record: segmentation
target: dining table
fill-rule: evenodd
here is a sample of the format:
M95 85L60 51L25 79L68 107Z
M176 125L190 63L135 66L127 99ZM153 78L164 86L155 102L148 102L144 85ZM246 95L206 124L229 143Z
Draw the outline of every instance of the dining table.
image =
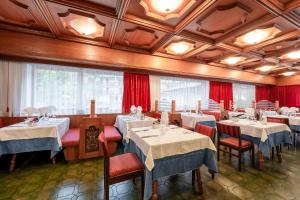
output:
M292 131L300 132L300 116L295 116L279 115L274 115L271 117L278 118L287 118L289 121L289 125Z
M16 156L18 153L31 152L37 151L50 150L50 157L54 163L55 161L55 156L62 148L61 137L69 130L70 118L41 118L40 120L34 123L21 122L4 127L0 129L0 156L7 154L13 154L10 165L10 171L13 171L15 164L16 160Z
M242 139L248 140L252 142L257 146L258 150L258 168L262 169L264 160L264 157L270 158L270 148L278 146L282 144L292 144L291 135L291 130L286 124L269 122L258 121L246 119L238 119L236 120L223 120L219 122L226 125L239 126L241 131ZM281 152L276 152L280 163L282 159Z
M124 140L127 136L127 134L131 128L135 128L142 127L152 126L155 121L157 121L157 119L150 117L147 116L143 117L135 115L127 114L129 115L118 115L116 118L116 120L114 126L119 130Z
M131 152L136 153L139 158L145 165L145 188L144 199L157 199L158 181L161 178L191 171L198 170L197 181L200 193L202 190L202 182L199 168L204 165L208 168L209 172L213 174L217 172L217 167L215 155L216 149L214 144L208 136L197 133L174 125L172 125L165 127L156 127L152 126L148 127L131 128L128 134L125 145L125 152Z
M187 127L189 127L193 129L195 128L197 123L201 123L201 124L209 126L214 128L215 126L216 128L216 119L214 115L203 114L201 113L196 113L182 112L181 115L182 122L182 126Z

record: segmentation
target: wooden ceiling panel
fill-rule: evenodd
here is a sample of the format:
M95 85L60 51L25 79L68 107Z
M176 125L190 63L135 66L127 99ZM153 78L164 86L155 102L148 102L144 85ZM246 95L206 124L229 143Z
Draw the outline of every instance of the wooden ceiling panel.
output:
M206 44L199 42L198 42L191 40L183 38L179 36L175 36L164 45L159 48L157 52L161 55L172 58L181 59L187 58L186 57L187 54L197 50L199 48L204 45ZM190 45L190 49L186 52L182 54L174 54L174 51L173 53L169 50L170 45L174 43L181 43L179 42L187 43L185 44Z
M68 6L50 2L47 2L47 5L50 11L51 15L51 16L54 20L55 24L58 28L59 29L59 33L58 37L62 37L62 38L66 37L70 39L70 37L80 37L80 41L84 41L84 39L92 40L107 43L109 39L111 32L112 26L115 20L106 16L105 16L78 10ZM65 19L70 16L71 16L70 18L73 19L82 19L90 21L88 22L92 21L93 24L97 24L97 29L102 29L103 33L98 33L95 37L86 35L85 34L81 34L77 31L72 29L70 23L69 26L64 23L69 20ZM87 29L89 28L85 27L83 28Z
M208 63L218 60L230 54L232 54L232 52L222 48L213 46L195 55L195 58L198 60Z
M43 17L36 6L35 5L33 0L1 0L0 13L0 21L7 24L15 25L28 28L37 29L43 31L49 31L48 27Z
M197 34L212 38L212 39L216 39L222 36L227 33L237 29L249 23L254 21L267 14L266 10L260 7L257 7L257 4L252 0L220 0L208 9L200 16L188 26L187 25L187 30Z
M118 32L116 36L116 44L121 45L125 47L130 47L134 48L150 50L165 34L164 32L156 30L153 30L146 28L130 23L126 22L122 22L119 28Z
M184 13L179 17L172 18L166 19L162 19L158 17L147 15L146 12L145 8L139 3L141 1L139 0L131 0L130 4L127 11L129 14L137 16L141 18L156 22L163 24L172 26L176 26L178 24L193 10L204 2L204 0L186 0L184 1L188 3L193 1L194 2L189 9L186 9Z
M229 45L246 49L246 51L255 50L259 49L267 45L270 45L277 42L276 39L298 29L292 24L287 22L286 20L279 17L277 17L273 19L258 26L253 26L250 31L245 31L241 33L236 37L230 37L228 38L223 42ZM237 42L237 38L238 38L251 31L258 30L258 29L265 30L275 31L275 34L271 37L258 43L250 45L239 45Z

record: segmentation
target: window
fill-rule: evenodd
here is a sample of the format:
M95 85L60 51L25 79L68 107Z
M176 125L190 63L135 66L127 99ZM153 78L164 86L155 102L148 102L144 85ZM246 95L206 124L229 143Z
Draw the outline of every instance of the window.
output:
M243 84L237 83L233 83L233 104L240 108L252 107L251 106L251 104L254 99L255 101L255 85Z
M123 72L119 72L103 70L80 68L41 64L30 64L26 63L19 67L15 67L15 71L11 73L20 73L21 80L13 86L11 86L15 94L22 94L21 98L13 97L11 99L19 99L14 109L13 115L20 115L25 107L33 107L56 106L56 114L86 114L90 113L90 101L93 97L96 101L96 113L118 113L122 111L123 79Z
M176 101L176 110L182 110L195 109L197 105L197 101L200 100L202 101L202 108L208 108L209 90L209 81L183 78L171 77L161 77L160 84L161 82L160 89L161 87L160 97L161 101L160 102L160 109L163 111L170 111L171 107L171 101L174 100Z

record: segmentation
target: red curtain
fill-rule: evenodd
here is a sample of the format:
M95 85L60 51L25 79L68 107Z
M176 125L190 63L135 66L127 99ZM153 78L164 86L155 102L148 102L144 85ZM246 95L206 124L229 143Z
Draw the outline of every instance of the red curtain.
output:
M229 103L230 99L231 101L233 100L233 96L232 83L226 82L224 82L210 81L210 85L209 98L214 100L220 103L220 100L224 100L224 105L225 109L229 109Z
M150 98L150 86L149 75L147 74L138 74L134 73L124 72L124 82L123 80L124 88L123 94L122 111L125 112L130 112L130 107L133 105L137 106L141 106L143 108L143 112L147 112L150 111L150 105L151 107Z
M270 102L271 98L271 87L269 86L256 86L256 101L267 100L269 100Z
M276 86L271 89L271 100L274 101L278 100L280 105L281 106L296 107L300 107L300 85L289 85L287 86Z

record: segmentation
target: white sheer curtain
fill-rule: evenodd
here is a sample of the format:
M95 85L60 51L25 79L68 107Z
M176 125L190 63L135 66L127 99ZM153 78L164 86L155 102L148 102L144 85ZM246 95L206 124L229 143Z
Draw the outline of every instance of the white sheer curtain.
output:
M151 111L154 111L155 109L155 102L157 99L159 103L160 99L160 76L152 75L151 74L149 78L150 80L150 90L151 106Z
M234 83L233 84L233 105L234 103L237 107L242 108L251 107L251 103L254 99L255 101L255 85L246 84Z
M209 93L209 81L205 80L190 79L186 78L168 77L164 76L160 78L161 87L161 91L160 96L161 97L160 106L161 110L166 111L170 111L171 107L171 101L174 100L176 101L176 110L195 109L197 104L197 101L200 100L202 101L202 108L206 109L208 105Z
M96 101L96 109L97 113L117 113L121 111L123 88L123 73L121 72L71 67L43 64L22 63L6 61L0 61L1 80L0 93L0 114L5 112L7 105L10 109L9 115L16 116L22 114L22 110L26 107L34 107L55 106L57 110L55 114L88 114L90 111L90 101L93 97Z

